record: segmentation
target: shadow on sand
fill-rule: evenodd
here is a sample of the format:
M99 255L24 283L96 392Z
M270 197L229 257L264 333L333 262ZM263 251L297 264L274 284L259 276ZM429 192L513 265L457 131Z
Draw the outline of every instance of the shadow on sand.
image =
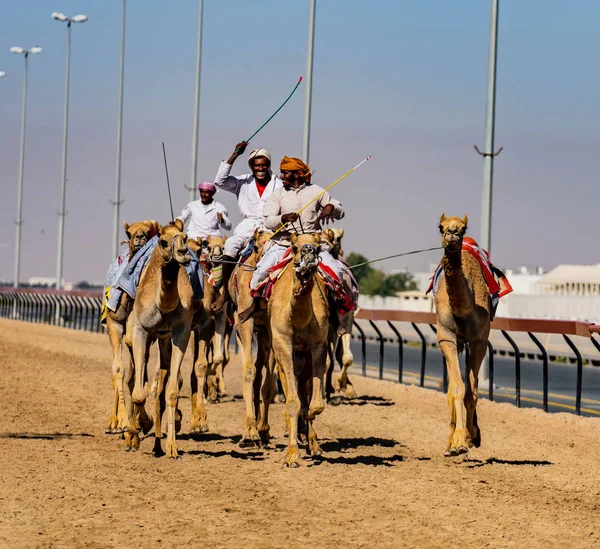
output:
M5 438L5 439L44 440L55 440L68 438L89 437L94 437L94 435L86 433L31 433L25 432L23 433L0 433L0 439Z
M367 405L380 406L392 406L395 404L392 400L377 396L371 396L367 395L359 396L350 399L342 395L338 395L332 397L327 403L333 406L345 405L350 406L363 406Z
M474 459L466 459L462 462L465 463L467 468L476 468L494 464L524 466L544 466L553 465L553 463L545 460L507 460L499 459L494 456L483 461Z

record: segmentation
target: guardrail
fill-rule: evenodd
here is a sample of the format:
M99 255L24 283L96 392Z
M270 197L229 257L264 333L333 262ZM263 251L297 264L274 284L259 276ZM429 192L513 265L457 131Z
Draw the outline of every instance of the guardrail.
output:
M491 323L491 328L500 332L513 350L515 369L515 405L521 407L521 359L525 356L509 332L525 333L538 350L542 365L542 379L543 409L548 412L548 373L549 353L535 334L560 334L573 353L577 365L576 377L575 413L581 415L583 368L584 359L578 347L570 336L584 337L590 340L593 346L600 352L600 342L592 335L600 332L600 325L574 321L506 318L497 318ZM378 377L383 380L385 345L386 341L398 344L398 382L403 383L404 365L404 340L395 322L407 323L411 325L421 344L421 356L419 376L419 386L425 386L427 347L437 345L428 342L425 335L419 326L427 325L435 335L437 321L435 313L391 310L371 310L361 309L356 313L354 325L358 331L361 344L362 364L362 375L367 376L366 343L366 335L364 329L356 320L366 320L376 334L375 340L379 343L379 362ZM494 401L494 360L495 350L491 340L488 344L488 398ZM377 322L384 322L394 335L391 339L384 336ZM443 361L443 389L446 393L448 381L444 358ZM468 347L466 353L468 361Z
M576 370L575 413L581 415L584 359L578 345L573 341L573 337L586 338L600 353L600 343L594 335L600 333L600 325L574 321L496 318L490 327L502 335L512 352L497 351L491 337L488 346L488 398L494 401L494 357L497 353L514 356L515 376L515 404L521 407L521 358L538 358L542 364L542 383L543 409L548 412L548 365L552 355L540 340L539 334L559 334L575 356ZM103 295L101 291L89 291L85 290L65 291L0 287L0 317L61 326L73 329L105 333L105 328L100 322L100 312ZM367 376L366 331L358 321L366 321L376 335L374 339L379 343L378 378L384 378L385 343L398 345L397 381L402 383L404 378L405 345L409 340L402 335L397 323L404 323L411 326L421 350L420 355L419 386L425 386L427 362L427 349L437 345L433 339L436 329L436 317L435 313L389 310L374 310L360 309L355 316L355 325L361 345L362 375ZM527 335L536 350L535 356L530 352L523 352L515 340L516 334ZM444 363L443 372L443 390L447 391L447 373ZM385 323L385 329L392 335L384 336L381 323ZM429 328L429 336L421 329L425 326ZM600 365L600 360L591 360L593 364Z
M105 328L100 322L100 313L103 295L101 291L74 290L73 291L44 289L14 288L0 287L0 317L45 324L57 325L78 330L85 330L95 332L104 332Z

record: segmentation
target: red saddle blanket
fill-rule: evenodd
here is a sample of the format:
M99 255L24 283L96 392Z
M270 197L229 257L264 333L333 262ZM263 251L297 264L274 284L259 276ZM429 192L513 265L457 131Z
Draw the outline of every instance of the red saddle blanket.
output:
M342 283L334 272L326 265L319 261L317 273L325 283L329 294L333 299L337 306L340 313L345 314L356 309L353 299L344 290ZM264 281L256 288L251 291L253 297L261 297L268 300L274 286L293 259L291 248L288 248L284 254L282 260L277 264L268 270L268 274Z
M494 266L489 259L489 253L480 247L475 240L469 237L463 238L462 250L468 252L476 258L480 265L491 296L496 296L500 298L513 291L512 287L503 272ZM426 295L433 290L435 296L443 270L440 262L431 278L429 287L426 292Z

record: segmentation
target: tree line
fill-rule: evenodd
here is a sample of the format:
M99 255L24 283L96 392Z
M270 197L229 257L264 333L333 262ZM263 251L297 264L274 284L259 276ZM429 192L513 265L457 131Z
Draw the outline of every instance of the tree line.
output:
M407 272L399 272L388 275L384 272L374 268L369 265L360 265L369 261L364 255L352 252L347 256L346 261L350 267L356 266L358 267L351 269L359 284L360 293L363 295L378 296L395 296L398 292L415 290L419 289L411 273Z

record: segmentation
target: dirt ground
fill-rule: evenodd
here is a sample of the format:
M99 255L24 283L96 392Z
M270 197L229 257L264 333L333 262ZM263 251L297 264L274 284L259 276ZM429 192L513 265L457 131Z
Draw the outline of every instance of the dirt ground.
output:
M151 457L152 439L143 440L139 453L124 453L121 438L103 434L111 403L109 346L107 336L0 319L0 547L18 548L193 547L496 547L587 547L600 546L600 419L556 414L481 401L478 413L483 445L463 458L443 458L448 418L445 395L431 390L353 377L360 398L328 406L315 424L325 452L320 460L305 458L300 469L283 469L280 461L285 449L283 404L274 404L271 425L274 438L268 450L242 450L238 447L243 419L240 367L235 356L226 373L230 400L208 406L210 433L196 440L188 438L190 359L186 357L181 408L185 417L180 438L181 462Z

